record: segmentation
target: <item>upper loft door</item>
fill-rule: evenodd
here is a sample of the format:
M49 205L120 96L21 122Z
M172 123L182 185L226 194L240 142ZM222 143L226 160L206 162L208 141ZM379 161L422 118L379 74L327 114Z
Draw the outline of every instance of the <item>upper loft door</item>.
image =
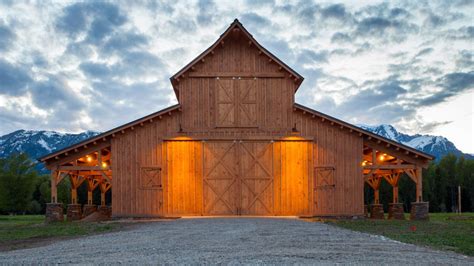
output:
M240 78L223 79L216 78L216 127L258 127L257 120L257 78L242 79Z

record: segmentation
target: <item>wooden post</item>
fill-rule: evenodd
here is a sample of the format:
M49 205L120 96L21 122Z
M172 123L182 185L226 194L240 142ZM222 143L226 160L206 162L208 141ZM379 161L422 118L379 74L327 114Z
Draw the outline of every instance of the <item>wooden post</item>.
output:
M422 196L422 168L418 166L417 165L415 173L417 182L416 183L416 202L421 202L423 201Z
M81 185L84 180L85 179L81 176L70 174L71 186L71 204L77 204L77 188Z
M71 204L76 204L77 202L77 188L73 187L71 189Z
M378 188L374 190L374 202L375 204L379 204L379 190Z
M51 176L51 203L57 203L57 180L58 172L56 171L52 171Z
M101 206L105 206L106 205L105 198L105 192L102 192L101 190Z
M88 190L88 204L91 205L92 205L92 191L90 190Z

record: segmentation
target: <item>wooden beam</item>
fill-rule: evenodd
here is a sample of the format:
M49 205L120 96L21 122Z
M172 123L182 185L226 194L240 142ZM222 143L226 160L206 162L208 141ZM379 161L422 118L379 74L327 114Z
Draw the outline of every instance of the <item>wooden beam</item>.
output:
M89 149L83 149L80 151L67 157L59 158L53 161L48 160L46 163L47 168L51 169L55 166L56 166L67 163L72 162L75 160L85 156L98 150L103 148L110 147L110 139L109 141L100 143L96 146L92 147Z
M379 165L375 164L377 165L369 165L362 167L365 169L379 169L383 170L400 169L404 170L407 169L416 169L416 165L408 164L401 164L391 165L393 164L387 165Z
M364 145L365 145L380 152L386 153L392 156L402 160L409 163L421 166L421 167L425 168L429 165L429 160L421 158L422 157L416 158L405 153L409 151L403 152L402 150L398 151L395 149L393 145L389 148L382 144L378 144L374 141L369 141L365 139L364 140Z
M262 72L212 72L192 72L188 74L188 76L194 78L205 78L226 77L244 77L255 78L253 77L262 78L284 78L285 74L284 73Z
M57 169L60 171L97 171L106 170L110 170L109 166L105 167L99 166L59 166Z

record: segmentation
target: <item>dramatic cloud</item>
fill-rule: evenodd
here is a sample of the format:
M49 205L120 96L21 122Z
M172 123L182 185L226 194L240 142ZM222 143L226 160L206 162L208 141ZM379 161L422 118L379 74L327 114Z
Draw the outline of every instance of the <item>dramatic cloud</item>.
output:
M472 100L461 100L474 96L474 70L473 55L474 27L472 19L474 8L471 0L424 2L343 1L329 4L310 1L220 1L204 0L193 2L170 1L154 2L109 2L97 1L44 3L0 2L0 112L1 134L21 128L46 129L68 131L105 130L158 110L177 102L168 78L208 47L234 19L238 18L261 44L306 78L296 96L296 101L352 123L390 123L411 133L445 134L461 124L455 117L471 117L471 131L447 136L467 151L474 152L473 144L466 141L472 134ZM451 117L438 117L435 113L452 113Z

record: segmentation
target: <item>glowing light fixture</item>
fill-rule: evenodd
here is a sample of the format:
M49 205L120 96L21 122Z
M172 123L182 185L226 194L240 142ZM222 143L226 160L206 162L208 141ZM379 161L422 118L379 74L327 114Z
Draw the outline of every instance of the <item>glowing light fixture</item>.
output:
M293 135L294 134L298 134L299 132L297 129L296 124L295 122L293 129L292 127L291 135L292 134Z
M88 155L86 155L86 158L87 162L91 162L92 160L92 158Z
M107 163L106 162L102 162L102 168L106 168L107 167Z
M387 155L388 154L383 153L385 154L381 154L379 157L379 160L382 161L384 161L386 159Z

